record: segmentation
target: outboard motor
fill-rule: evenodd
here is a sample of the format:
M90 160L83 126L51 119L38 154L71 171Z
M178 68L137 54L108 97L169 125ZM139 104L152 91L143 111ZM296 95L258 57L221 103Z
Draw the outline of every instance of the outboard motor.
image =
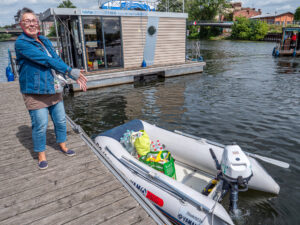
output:
M214 160L215 160L217 169L222 171L218 175L218 179L222 179L224 182L223 189L230 189L230 210L234 213L236 213L237 207L238 196L238 192L243 191L248 191L248 183L253 174L252 172L251 165L250 161L242 150L238 145L234 144L235 145L228 145L224 147L223 156L222 154L221 166L219 163L212 149L210 149L210 152Z

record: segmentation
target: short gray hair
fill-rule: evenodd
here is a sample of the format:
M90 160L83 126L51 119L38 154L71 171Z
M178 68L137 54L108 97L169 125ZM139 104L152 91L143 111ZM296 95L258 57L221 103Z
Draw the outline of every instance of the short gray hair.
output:
M24 7L24 8L18 11L17 14L18 20L20 23L22 19L24 14L28 13L32 13L32 14L36 15L33 10L29 9L31 8Z

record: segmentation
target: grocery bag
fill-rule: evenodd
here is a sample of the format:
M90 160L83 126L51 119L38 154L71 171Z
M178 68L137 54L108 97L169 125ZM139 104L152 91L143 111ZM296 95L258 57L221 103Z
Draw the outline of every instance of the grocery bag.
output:
M175 169L174 160L169 151L160 151L158 152L150 152L145 155L140 157L139 160L140 161L157 170L172 178L176 180L176 173Z
M142 133L142 136L136 138L134 142L134 146L137 152L140 156L144 156L145 155L149 152L150 152L150 141L148 134L143 130L138 131Z

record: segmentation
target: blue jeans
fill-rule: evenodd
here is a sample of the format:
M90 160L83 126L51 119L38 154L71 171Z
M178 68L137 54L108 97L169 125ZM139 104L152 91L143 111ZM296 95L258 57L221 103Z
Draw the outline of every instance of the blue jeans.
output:
M64 106L63 101L60 101L60 102L56 104L49 107L44 108L35 110L29 110L29 113L31 117L32 127L32 136L34 148L35 153L36 152L42 152L46 150L46 134L48 123L48 111L50 115L54 124L55 129L56 141L57 143L61 143L65 142L67 138L66 133L66 120Z

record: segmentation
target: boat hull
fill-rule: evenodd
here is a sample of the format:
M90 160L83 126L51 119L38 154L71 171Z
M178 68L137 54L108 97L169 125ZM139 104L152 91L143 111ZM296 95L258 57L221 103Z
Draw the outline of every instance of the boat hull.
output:
M140 120L134 120L112 129L101 134L95 138L95 142L116 167L128 178L137 190L138 190L168 217L172 222L180 224L211 224L212 220L214 224L233 224L231 218L221 204L182 183L175 180L151 168L130 155L120 143L120 139L127 130L139 131L140 130L145 130L151 140L158 140L166 146L166 149L170 151L175 160L216 177L217 172L215 162L212 158L209 149L212 149L220 163L223 152L223 148L204 139L196 139L185 136L163 129ZM278 184L274 180L254 158L248 157L252 165L253 175L249 182L249 188L270 193L278 194L280 189Z
M101 150L109 159L126 177L134 186L139 191L170 219L174 224L198 224L207 225L211 224L212 219L212 215L214 215L214 224L233 224L232 220L222 205L206 196L201 194L190 188L157 171L138 161L127 152L119 142L112 138L103 136L100 136L95 139L96 144L100 147ZM173 187L187 194L192 198L203 206L203 208L199 209L194 205L180 197L161 184L154 177L162 179L168 183ZM138 167L143 167L150 171L148 175L144 173L138 173ZM133 165L130 161L134 161ZM210 213L214 210L214 214Z

